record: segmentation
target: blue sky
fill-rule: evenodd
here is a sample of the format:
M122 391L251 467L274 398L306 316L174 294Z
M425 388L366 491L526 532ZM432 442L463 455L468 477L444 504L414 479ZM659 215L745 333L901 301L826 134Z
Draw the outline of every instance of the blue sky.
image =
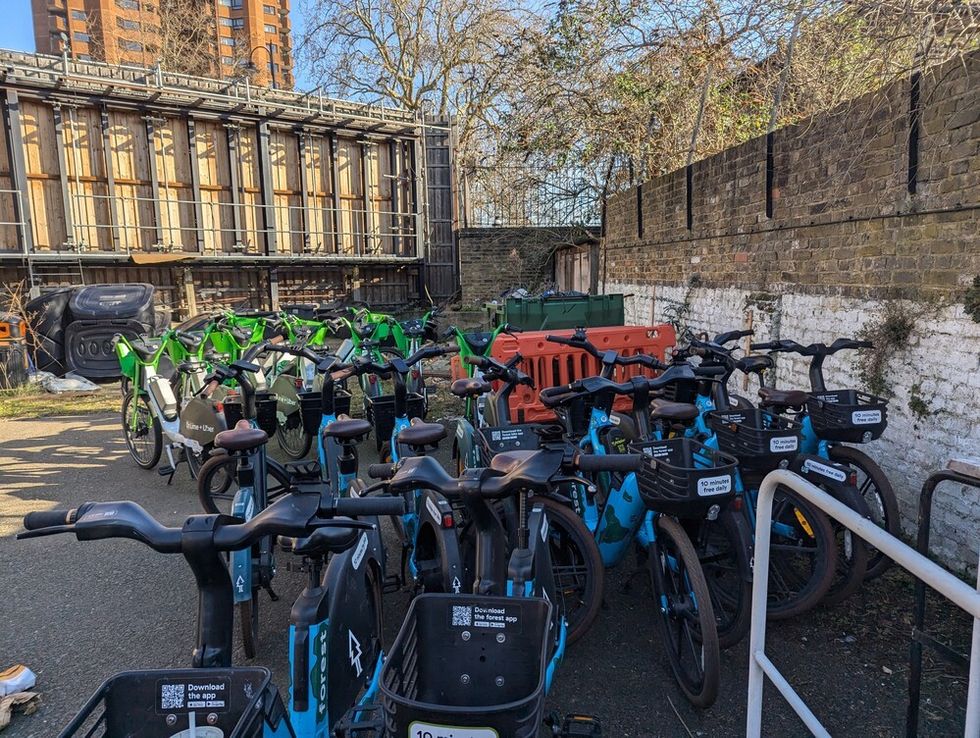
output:
M7 21L0 23L0 48L34 52L35 48L31 10L31 0L0 0ZM293 29L294 38L298 38L302 31L305 0L295 0L292 4L291 18ZM300 70L296 69L297 87L302 90L309 87Z

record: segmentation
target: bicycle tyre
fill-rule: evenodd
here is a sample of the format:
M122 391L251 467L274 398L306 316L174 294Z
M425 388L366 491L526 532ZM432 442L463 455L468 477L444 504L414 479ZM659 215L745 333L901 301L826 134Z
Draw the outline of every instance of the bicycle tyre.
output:
M256 656L258 639L258 589L253 589L251 598L237 603L236 609L240 625L242 640L243 651L246 658L251 659Z
M825 605L832 606L844 601L859 590L865 581L867 568L870 557L869 548L865 541L845 527L836 522L832 523L837 543L837 560L833 582L821 602ZM868 505L857 489L847 488L838 499L864 518L871 519L871 513Z
M852 467L859 472L858 489L870 508L872 519L881 527L894 536L899 537L901 532L901 520L896 496L893 487L880 466L861 450L848 446L836 445L829 448L830 460ZM893 561L875 548L869 546L869 560L865 578L869 581L880 576L892 566ZM866 479L859 478L862 473Z
M604 591L604 566L595 539L580 517L566 505L554 499L543 497L533 497L530 504L543 506L549 525L549 542L557 595L562 599L566 621L566 639L570 645L582 637L594 623L601 609ZM570 583L563 587L562 582L574 576L577 570L581 571L582 585Z
M208 514L230 513L230 506L238 487L231 482L235 479L235 468L237 464L237 457L225 454L219 454L210 458L201 468L197 481L197 493L203 510ZM271 477L271 482L267 478L267 500L271 502L289 490L290 484L289 475L281 465L272 459L267 459L267 477ZM226 474L229 482L220 492L216 491L221 485L213 486L212 476L222 472Z
M740 642L749 631L751 616L751 576L752 534L743 515L727 507L715 521L702 521L697 537L699 558L709 591L716 622L720 649L728 649Z
M279 446L285 456L292 460L301 460L307 456L312 446L313 436L307 433L303 425L302 415L299 411L286 416L284 421L280 423L277 415L277 423L276 438Z
M711 604L711 599L697 553L683 527L673 517L657 516L657 538L648 561L655 604L658 615L656 619L671 670L685 697L695 706L701 708L710 707L716 700L720 684L720 649L715 618ZM679 652L686 645L691 648L692 666L701 673L693 676L682 661L683 655ZM694 618L689 617L689 613L677 616L674 610L674 601L681 610L694 605ZM677 573L666 562L669 554L677 563ZM661 579L666 586L662 592L658 584ZM668 602L667 608L661 606L661 602ZM689 628L696 621L696 629ZM659 577L654 567L659 567Z
M147 470L153 469L159 462L163 448L162 431L159 420L153 413L146 397L133 390L124 397L121 409L121 418L124 437L128 451L136 464L141 468ZM135 438L149 436L149 449L142 453L137 450ZM136 402L134 413L140 413L135 435L131 427L130 408ZM151 418L148 424L145 418Z
M808 538L813 544L806 546L798 545L794 539L787 540L773 531L770 542L770 558L767 612L771 620L782 620L797 616L812 609L822 600L832 583L835 572L837 547L833 527L826 515L783 485L777 488L773 506L773 521L783 523L796 529L805 543ZM795 552L804 554L806 560L810 560L809 570L795 577L798 583L781 597L774 595L774 584L788 582L793 568L789 559Z

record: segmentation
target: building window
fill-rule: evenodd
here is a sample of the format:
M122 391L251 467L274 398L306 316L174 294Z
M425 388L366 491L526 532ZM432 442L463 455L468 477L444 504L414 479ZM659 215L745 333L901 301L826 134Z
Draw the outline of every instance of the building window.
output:
M233 22L233 19L226 17L220 17L219 20L220 25L231 27Z
M244 28L245 22L244 18L236 18L232 20L232 27L238 29Z
M91 41L91 36L87 33L75 33L73 36L73 40L76 41L83 42L87 43Z
M77 59L81 61L92 61L92 56L88 54L77 54Z
M143 52L143 47L141 43L134 41L123 39L119 41L119 47L124 50L136 52Z
M277 27L274 25L269 24L265 24L264 28L266 33L273 34L277 33Z
M116 0L116 5L122 9L133 10L139 10L139 4L138 0Z
M266 4L263 7L265 14L276 14L277 10L275 6Z
M243 4L242 0L219 0L220 5L234 9L241 9Z
M117 23L120 28L128 30L139 30L141 24L137 21L128 19L121 18L117 18Z
M233 57L227 56L222 56L221 59L222 64L227 65L233 65L235 61Z
M88 17L86 12L82 10L72 10L71 15L74 20L86 21Z
M232 47L236 46L237 44L236 40L231 38L223 37L220 40L221 44Z
M277 46L271 43L266 45L267 51L268 49L269 54L275 54L277 50Z

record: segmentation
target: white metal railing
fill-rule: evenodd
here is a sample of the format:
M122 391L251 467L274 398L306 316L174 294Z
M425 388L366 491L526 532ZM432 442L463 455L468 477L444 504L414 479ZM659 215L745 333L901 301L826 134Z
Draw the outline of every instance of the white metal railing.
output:
M342 207L338 209L326 204L302 205L210 201L179 198L171 188L170 194L159 198L85 193L71 193L72 232L67 235L77 250L102 250L101 244L113 244L109 250L124 253L155 251L180 251L207 256L218 256L230 253L263 253L266 235L275 235L278 253L329 256L418 258L419 252L418 213L403 213L387 210Z
M776 486L783 485L790 488L893 560L897 564L974 617L967 701L965 737L976 738L980 733L980 659L976 656L980 648L980 576L975 590L941 567L801 477L786 470L777 470L766 476L759 491L755 537L755 554L753 575L746 738L759 738L761 733L763 688L765 677L769 678L814 736L827 737L831 735L765 654L765 645L772 506Z

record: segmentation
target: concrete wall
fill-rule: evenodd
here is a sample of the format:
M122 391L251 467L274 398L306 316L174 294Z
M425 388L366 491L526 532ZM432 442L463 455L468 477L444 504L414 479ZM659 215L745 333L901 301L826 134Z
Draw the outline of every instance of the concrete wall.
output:
M629 292L627 319L636 322L671 319L695 329L713 332L752 325L760 339L787 338L807 343L854 335L883 324L886 313L912 320L910 336L879 356L887 363L883 383L890 394L889 425L884 437L865 448L882 464L898 492L906 530L914 525L918 491L925 478L953 457L980 457L980 325L963 309L965 291L980 270L977 218L980 206L980 56L923 74L919 83L920 113L917 174L912 193L908 182L910 142L910 80L899 81L878 93L774 133L771 139L770 218L767 214L767 140L760 137L692 166L690 197L686 170L670 173L609 199L601 287L607 292ZM976 567L980 493L947 486L936 493L933 546L947 561L965 568ZM825 367L830 387L860 387L868 362L850 351L827 361ZM781 387L807 387L806 361L786 358L779 361L775 384Z

